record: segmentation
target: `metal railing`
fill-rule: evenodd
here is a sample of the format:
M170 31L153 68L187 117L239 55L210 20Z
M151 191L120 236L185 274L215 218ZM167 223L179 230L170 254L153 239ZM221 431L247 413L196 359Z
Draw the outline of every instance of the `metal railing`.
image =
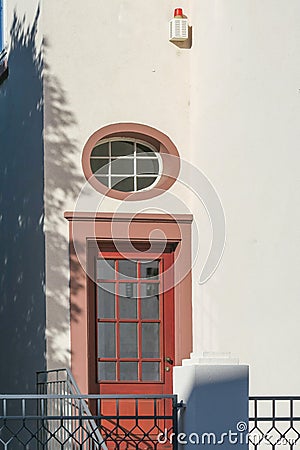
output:
M41 413L50 415L59 413L63 417L73 417L73 420L69 420L66 428L65 424L60 428L63 439L67 432L71 437L76 433L75 439L82 442L82 435L83 429L89 433L87 434L93 438L87 439L83 448L88 450L93 449L100 449L107 450L107 447L102 437L99 429L93 418L86 399L77 397L81 395L81 393L71 371L67 368L44 371L40 371L36 373L36 383L37 393L41 395L59 395L75 396L68 398L48 398L46 404L42 400L38 407ZM59 424L56 420L52 419L47 422L50 433L54 434L58 432ZM84 427L78 427L78 423L74 418L77 414L80 418L84 414ZM48 450L52 450L53 441L48 443Z
M173 433L177 434L177 413L181 405L177 403L177 395L81 395L71 373L65 369L43 372L38 372L37 377L37 395L0 395L0 450L38 450L42 449L53 450L63 449L72 450L149 449L160 449L159 434L170 441ZM172 445L163 447L176 449L178 444L174 441Z
M172 395L131 395L108 396L104 395L40 395L0 395L0 450L32 449L40 449L54 450L59 449L80 449L85 450L106 449L156 449L160 448L158 437L160 435L171 438L172 433L177 434L177 397ZM89 406L91 415L87 416L84 404L87 402ZM176 449L176 443L171 447Z
M283 449L288 449L292 450L296 448L300 448L300 396L282 397L284 396L273 397L262 396L258 397L249 397L249 432L248 437L249 445L249 449L258 450L267 448L273 450Z
M153 449L170 448L177 449L178 421L178 410L185 406L177 403L177 395L81 395L70 370L65 369L37 373L37 395L0 395L0 450L38 450L42 449L53 450L63 449L68 450ZM249 397L249 421L248 436L249 450L260 450L267 449L276 450L284 448L294 450L300 446L300 397L263 397ZM169 443L169 447L159 442L159 436Z

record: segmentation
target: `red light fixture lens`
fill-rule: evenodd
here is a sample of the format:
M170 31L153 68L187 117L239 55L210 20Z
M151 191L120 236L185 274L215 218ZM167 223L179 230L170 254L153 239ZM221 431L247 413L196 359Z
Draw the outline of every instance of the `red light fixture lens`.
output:
M174 11L174 17L178 17L178 16L182 17L183 15L183 9L181 8L176 8Z

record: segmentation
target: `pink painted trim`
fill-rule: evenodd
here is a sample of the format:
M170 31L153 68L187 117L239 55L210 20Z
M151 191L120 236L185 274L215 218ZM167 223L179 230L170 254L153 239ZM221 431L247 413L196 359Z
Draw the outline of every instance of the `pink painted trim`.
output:
M84 393L97 393L98 386L95 379L90 374L95 372L93 367L94 361L94 355L90 353L90 342L94 337L92 330L92 305L90 301L92 295L91 290L91 283L75 252L74 247L75 235L77 248L85 255L89 252L88 247L90 242L102 242L109 244L112 240L112 223L114 219L121 224L114 228L114 240L126 241L129 237L123 232L126 228L125 222L130 223L130 240L147 243L149 236L154 229L160 229L166 237L167 241L171 248L175 248L174 257L180 259L180 263L176 265L176 278L174 288L175 322L175 364L180 365L183 359L188 358L192 350L192 290L191 259L191 229L192 215L178 214L173 216L165 214L138 214L134 216L126 214L79 212L66 212L65 217L69 222L70 244L70 284L71 332L71 360L72 370L80 389ZM184 279L181 275L181 271L185 274Z
M79 221L110 222L114 221L115 222L138 222L149 223L153 224L154 222L163 223L192 223L193 219L193 214L177 214L173 215L163 214L141 214L141 213L133 215L125 213L121 213L115 214L111 213L107 213L77 212L68 211L64 213L64 217L69 221Z

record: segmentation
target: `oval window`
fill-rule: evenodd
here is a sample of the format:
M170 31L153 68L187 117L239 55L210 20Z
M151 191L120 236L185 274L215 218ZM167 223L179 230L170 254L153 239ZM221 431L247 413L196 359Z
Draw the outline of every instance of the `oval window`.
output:
M151 127L142 124L126 123L106 125L92 134L84 146L82 157L82 166L85 177L90 185L103 195L116 199L129 201L144 200L160 195L172 186L176 180L180 169L180 157L176 147L167 135Z

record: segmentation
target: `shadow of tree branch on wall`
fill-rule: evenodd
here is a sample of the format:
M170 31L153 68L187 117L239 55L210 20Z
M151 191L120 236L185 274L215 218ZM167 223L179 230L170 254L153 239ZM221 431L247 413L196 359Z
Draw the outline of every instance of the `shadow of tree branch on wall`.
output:
M15 12L11 31L11 48L9 56L9 76L0 87L0 149L1 153L0 168L0 328L1 332L0 347L0 393L35 392L35 371L46 369L46 347L52 366L66 366L69 360L68 334L69 330L69 270L67 225L63 216L66 198L72 201L76 199L82 184L82 178L76 169L75 159L78 155L78 147L68 136L72 127L76 126L76 121L67 104L66 96L59 82L43 64L44 49L36 47L40 12L38 8L32 25L26 26L26 18L19 18ZM44 105L43 80L46 80L47 121L50 125L44 130ZM47 276L48 291L46 303L45 286L45 257L48 263ZM47 153L44 158L43 132L47 137ZM44 206L47 211L47 223L44 224ZM45 178L47 190L44 198ZM48 341L46 346L46 320ZM73 311L75 317L81 312Z
M45 203L46 217L45 226L47 249L46 253L47 269L47 348L49 368L55 368L69 365L70 356L69 343L70 318L69 305L69 275L70 277L68 250L69 245L68 234L68 225L63 215L64 211L72 206L76 200L83 183L83 177L79 170L77 161L80 156L80 151L77 142L71 138L73 129L77 126L75 117L69 107L66 94L58 78L51 71L50 67L45 63L44 68L46 113L45 142L45 162L46 188ZM74 320L81 311L72 309L71 313ZM50 44L46 41L44 45L44 51L46 55ZM80 282L76 285L76 289L83 289ZM79 267L75 266L75 276Z
M21 19L15 14L10 32L11 38L11 48L9 56L9 77L0 87L0 145L1 151L0 174L0 325L1 332L0 347L0 393L35 392L35 371L45 367L45 272L44 263L45 251L43 227L44 210L43 199L44 174L43 165L43 147L42 56L41 49L35 48L39 17L39 8L33 23L30 27L25 27L25 18Z

